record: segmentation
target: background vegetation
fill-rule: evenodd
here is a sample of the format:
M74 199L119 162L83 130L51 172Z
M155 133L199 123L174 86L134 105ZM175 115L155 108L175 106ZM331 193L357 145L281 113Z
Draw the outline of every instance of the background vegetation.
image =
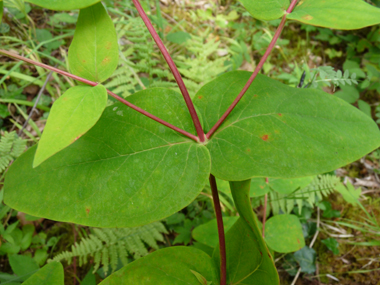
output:
M307 246L301 250L293 253L275 255L276 263L283 284L380 284L380 167L380 148L361 160L327 175L315 177L311 183L295 187L287 194L279 194L274 183L269 183L267 212L263 214L263 197L261 192L253 195L252 203L260 220L264 217L288 212L297 215L302 224ZM51 221L12 210L4 204L0 204L0 280L1 284L20 284L51 259L62 261L65 267L66 284L96 284L108 274L126 264L159 248L182 244L197 247L209 253L214 246L216 227L213 223L214 214L210 187L206 187L195 201L180 212L160 222L134 229L99 229ZM229 0L211 1L191 1L147 0L142 2L178 66L192 96L201 86L226 71L241 70L253 71L269 43L280 20L264 22L254 20L237 1ZM294 87L320 88L351 103L380 123L380 27L376 26L355 31L346 32L308 26L289 21L281 39L263 69L265 74ZM38 142L53 102L70 87L75 84L71 79L1 56L0 73L0 189L8 166L27 148ZM78 12L62 13L43 9L18 0L4 0L5 12L0 28L1 47L65 70L68 47L72 39ZM144 88L161 86L177 89L173 77L130 1L126 0L103 1L112 17L118 33L120 49L120 66L104 86L125 98ZM234 222L237 213L227 185L218 180L221 193L221 201L227 227ZM254 185L261 186L264 180L256 180ZM380 7L380 1L368 1Z

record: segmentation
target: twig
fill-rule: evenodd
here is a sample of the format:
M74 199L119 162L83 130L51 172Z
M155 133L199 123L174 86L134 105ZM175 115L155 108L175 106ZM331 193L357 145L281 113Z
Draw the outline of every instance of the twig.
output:
M309 246L309 248L312 248L318 236L320 231L319 232L320 222L320 210L321 209L317 208L317 230ZM295 285L298 278L301 272L301 267L300 267L297 272L296 276L295 276L291 285Z
M122 98L111 91L107 90L107 93L114 98L124 104L138 112L163 125L177 132L182 134L195 141L198 141L198 138L194 135L183 130L161 119L138 107ZM7 51L0 49L0 53L1 53L10 57L18 59L23 61L52 71L62 75L84 83L91 86L97 86L99 83L94 82L72 74L51 66L29 59Z
M199 138L200 142L205 142L205 135L204 133L194 106L187 89L179 72L174 62L162 41L153 26L141 5L139 0L132 0L137 10L157 45L169 66L183 96L193 121L196 130Z
M53 71L51 71L48 75L43 85L39 91L39 92L36 99L35 103L31 110L29 115L22 128L19 132L19 136L21 136L21 135L28 124L28 123L36 109L39 101L47 85L47 84L51 77L53 73Z
M220 261L220 270L221 274L220 279L220 285L226 285L226 259L225 240L224 229L221 209L220 204L217 187L216 180L215 178L211 173L209 179L213 197L213 201L217 220L218 232L219 239Z
M246 84L242 90L233 102L222 116L206 135L207 138L209 139L215 132L225 120L236 106L247 91L262 68L267 59L274 47L285 25L287 15L293 10L298 0L292 0L291 4L283 17L281 22L275 34L264 55L255 69L255 70Z

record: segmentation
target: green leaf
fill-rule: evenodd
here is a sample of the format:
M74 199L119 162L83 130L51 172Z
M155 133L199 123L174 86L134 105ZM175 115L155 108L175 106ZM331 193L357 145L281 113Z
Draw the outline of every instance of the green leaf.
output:
M257 241L259 249L261 260L260 266L249 277L239 284L254 285L252 284L279 285L279 277L272 257L266 245L256 221L257 219L252 209L249 196L250 190L250 179L245 181L237 182L230 182L230 185L235 204L239 213L242 218L237 223L240 221L244 223L244 225L249 231L252 238ZM257 258L252 256L251 259ZM245 247L241 243L240 246ZM228 242L227 247L228 249Z
M226 242L227 272L227 284L250 284L245 282L248 276L249 276L258 270L263 259L262 255L263 253L255 236L246 224L243 219L239 218L237 222L232 227L225 236ZM214 250L213 258L216 264L220 264L220 260L219 243ZM256 283L251 284L266 284L267 283L258 282L262 280L256 280Z
M2 22L3 12L3 0L0 0L0 26Z
M362 100L359 100L358 102L358 106L361 111L369 117L372 118L372 114L371 107L368 103Z
M357 87L346 85L340 85L341 91L336 92L334 95L344 100L349 103L354 103L359 99L360 95L359 91L355 88Z
M334 253L334 255L338 255L339 253L339 244L336 239L332 238L328 238L320 241L327 246L326 247Z
M110 77L117 67L118 63L118 42L115 28L111 19L102 4L103 3L99 3L81 10L79 16L73 40L69 49L68 57L70 69L75 75L97 82L102 82Z
M288 178L308 176L331 171L358 159L380 146L380 133L376 124L369 118L357 109L338 98L319 90L309 89L298 89L290 87L259 74L245 95L229 116L211 138L206 145L210 152L212 159L212 174L221 179L232 181L239 181L256 177L265 177ZM236 71L224 74L201 88L195 97L194 101L204 119L205 131L209 131L230 105L248 80L252 73L241 71Z
M262 0L239 0L242 4L254 18L261 20L274 20L284 16L287 9L290 4L290 0L278 0L274 1Z
M314 273L316 270L315 262L316 258L316 253L314 249L310 248L307 245L300 250L295 253L294 252L294 257L301 267L301 272L307 273L310 274Z
M373 6L361 0L336 0L332 1L318 0L302 0L287 18L299 21L306 24L323 27L346 30L360 29L364 27L375 25L380 23L380 9Z
M30 256L18 255L9 255L9 262L12 269L14 273L19 276L21 280L25 280L29 278L34 273L39 270L39 266L38 265Z
M265 239L267 243L270 248L277 252L283 253L287 253L296 251L301 249L305 246L305 242L302 229L302 226L297 216L293 215L283 214L281 215L277 215L269 219L266 224L265 229Z
M219 241L217 223L216 219L214 219L210 221L197 227L192 231L192 235L195 240L206 245L215 248ZM238 217L223 217L223 221L224 231L228 232L233 225L238 219Z
M55 1L49 0L26 0L26 2L32 3L39 6L52 10L60 11L64 10L68 10L81 9L92 5L98 2L100 2L100 0L83 0L79 1L75 0L53 0Z
M340 183L337 187L336 190L343 196L344 200L353 205L355 205L353 206L360 204L359 199L361 192L361 188L355 189L355 187L349 182L347 182L347 186L344 186L344 185Z
M62 264L58 262L51 262L45 266L36 273L26 280L23 284L24 285L62 285L64 284L64 272Z
M298 189L302 189L311 183L315 176L310 176L306 177L297 178L289 179L283 179L269 178L267 183L265 178L253 178L251 182L251 190L250 197L258 197L264 195L270 191L271 189L279 193L284 195L288 195Z
M210 171L210 158L207 148L148 118L118 102L105 110L102 116L94 127L74 143L58 153L36 168L32 169L32 164L35 148L31 148L12 164L6 175L4 189L4 201L13 208L31 215L61 221L70 222L97 227L133 227L150 223L167 217L187 206L196 198L207 183ZM174 125L195 134L195 129L182 96L174 91L162 88L154 88L138 92L127 98L130 102Z
M210 257L202 251L191 247L170 247L152 253L129 264L113 274L98 285L140 284L148 285L165 284L176 285L195 284L199 284L197 277L192 273L194 271L203 276L208 281L212 281L212 284L219 284L215 266Z
M188 40L191 39L191 35L188 33L187 32L179 31L180 32L176 32L168 34L166 37L167 40L173 43L179 44L183 44L184 43Z
M73 143L94 126L101 116L107 104L107 92L104 86L100 85L95 87L83 86L72 87L67 91L54 103L42 136L37 148L36 154L33 163L33 167L36 167L50 157Z

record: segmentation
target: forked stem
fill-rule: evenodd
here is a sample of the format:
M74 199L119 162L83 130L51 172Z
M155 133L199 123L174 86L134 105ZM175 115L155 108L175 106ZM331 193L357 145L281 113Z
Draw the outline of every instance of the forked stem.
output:
M205 142L205 135L203 130L199 119L194 106L187 89L179 72L174 62L162 41L153 26L141 5L139 0L132 0L137 10L157 45L170 68L173 75L180 89L185 101L188 108L198 135L200 142Z
M214 206L216 215L218 231L219 240L220 260L220 285L226 285L226 255L225 238L223 222L222 215L219 198L216 181L215 177L211 174L210 175L209 179L212 192Z
M290 5L282 19L281 23L277 29L275 34L264 55L255 69L253 73L248 81L242 90L233 102L222 116L206 135L207 138L209 139L215 132L225 120L236 106L247 91L262 68L267 59L274 47L284 27L286 20L287 15L292 12L298 0L292 0Z
M194 135L183 130L161 119L138 107L117 95L109 90L107 90L107 93L114 98L124 104L138 112L163 125L179 133L180 133L197 142L198 138ZM63 71L59 69L39 62L26 58L10 52L0 49L0 53L10 57L18 59L31 64L35 65L68 77L86 84L92 86L98 85L98 83L85 79L67 72Z

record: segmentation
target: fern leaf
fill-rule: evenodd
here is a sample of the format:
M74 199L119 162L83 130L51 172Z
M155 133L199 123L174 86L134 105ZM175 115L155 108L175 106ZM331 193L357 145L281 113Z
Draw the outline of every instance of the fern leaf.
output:
M65 251L55 256L52 260L57 261L67 260L71 264L73 257L78 257L79 262L79 266L86 265L92 258L94 265L94 273L102 264L106 275L111 267L112 273L116 270L119 258L125 266L128 262L128 256L133 256L134 259L137 259L148 254L147 246L158 250L158 242L165 241L162 234L167 232L163 224L159 222L134 228L108 229L93 228L92 233L87 237L81 239L81 241L72 246L71 251Z
M10 162L20 156L24 151L26 147L26 143L27 141L22 139L17 136L16 131L15 133L14 131L9 133L7 132L1 135L0 144L0 173L2 173L8 166Z

